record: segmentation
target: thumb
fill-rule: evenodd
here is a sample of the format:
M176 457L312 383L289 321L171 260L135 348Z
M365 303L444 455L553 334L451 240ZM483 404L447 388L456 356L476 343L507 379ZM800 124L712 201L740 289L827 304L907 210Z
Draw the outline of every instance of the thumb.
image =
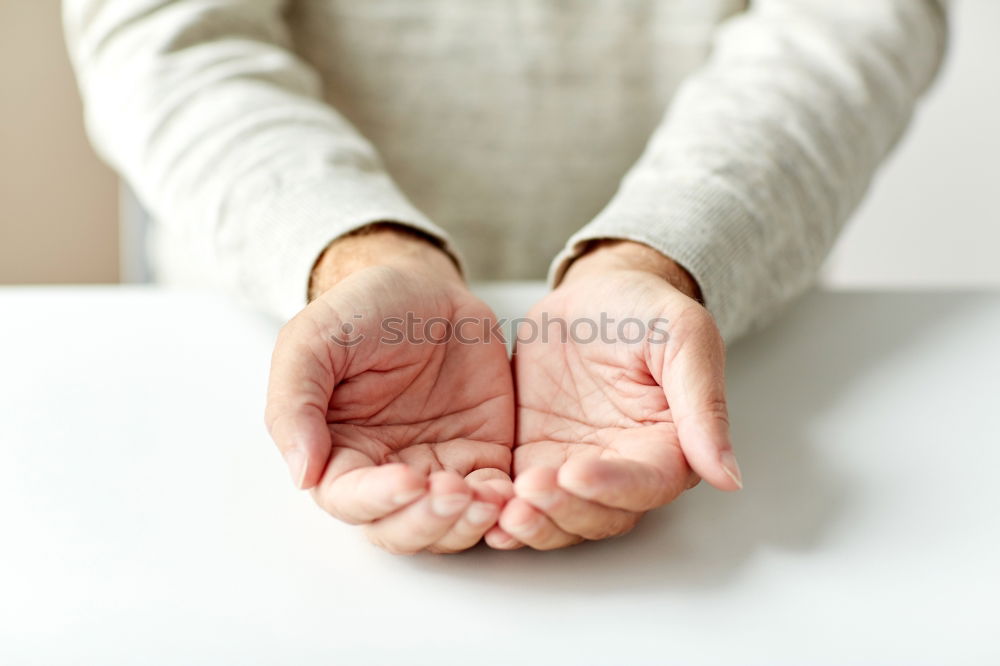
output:
M683 313L662 350L661 381L678 433L681 448L691 468L712 485L722 490L737 490L742 488L742 477L732 447L725 391L725 348L713 318L705 309L700 308Z
M331 435L327 426L326 416L335 381L329 346L315 325L302 319L300 315L284 326L278 337L272 357L265 414L265 422L272 438L285 459L294 484L301 489L311 488L319 482L331 452Z

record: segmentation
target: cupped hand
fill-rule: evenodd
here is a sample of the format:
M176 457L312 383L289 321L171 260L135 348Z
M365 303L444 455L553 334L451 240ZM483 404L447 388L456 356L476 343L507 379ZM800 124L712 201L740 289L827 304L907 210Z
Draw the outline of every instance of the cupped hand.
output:
M512 380L504 341L495 335L494 313L467 289L451 260L439 249L412 234L390 227L336 241L325 253L314 275L315 299L283 328L274 349L265 420L299 487L309 489L317 503L332 515L351 524L361 524L373 542L393 552L452 552L471 547L495 524L503 504L513 495L510 473L514 412Z
M702 478L721 490L735 490L743 486L730 441L724 382L724 345L711 315L694 299L698 288L684 270L648 246L624 241L602 243L572 264L561 285L539 303L518 330L514 363L518 423L514 453L515 497L507 503L490 538L515 540L537 549L551 549L626 533L644 513L671 501Z

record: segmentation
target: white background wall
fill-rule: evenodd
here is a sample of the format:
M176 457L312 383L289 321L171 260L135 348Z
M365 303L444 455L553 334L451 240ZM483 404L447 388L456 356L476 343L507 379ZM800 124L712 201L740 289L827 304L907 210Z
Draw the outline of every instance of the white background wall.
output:
M958 0L952 27L952 49L942 75L922 106L908 134L875 183L864 205L848 226L828 262L823 276L825 284L846 287L964 286L1000 286L1000 0Z

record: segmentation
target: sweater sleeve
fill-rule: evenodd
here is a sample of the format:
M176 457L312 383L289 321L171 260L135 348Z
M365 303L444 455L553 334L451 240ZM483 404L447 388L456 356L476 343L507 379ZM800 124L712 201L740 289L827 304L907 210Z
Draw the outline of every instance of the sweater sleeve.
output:
M708 63L683 84L645 150L605 209L571 238L552 266L549 279L556 283L588 239L626 238L653 246L685 267L700 284L705 302L728 342L769 320L782 305L811 285L840 228L862 199L878 167L904 131L920 95L928 88L941 64L947 42L946 0L755 0L747 11L720 26Z
M338 113L322 101L320 77L291 51L283 13L285 0L64 0L63 15L69 49L85 103L88 131L100 154L127 179L154 217L181 238L195 261L210 268L212 277L260 309L288 318L305 304L310 269L327 244L336 237L375 221L391 221L414 227L440 240L451 251L446 235L415 208L391 181L373 147Z

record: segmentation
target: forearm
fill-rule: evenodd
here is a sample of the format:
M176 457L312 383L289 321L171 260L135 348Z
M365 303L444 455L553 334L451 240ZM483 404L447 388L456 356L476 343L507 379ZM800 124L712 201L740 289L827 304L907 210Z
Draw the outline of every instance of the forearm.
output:
M935 0L759 0L748 12L721 29L710 62L682 87L644 153L603 213L573 237L553 266L552 277L555 282L587 241L597 238L625 238L654 247L689 270L702 289L705 304L715 316L727 340L767 321L782 305L813 282L816 272L844 222L860 201L882 160L903 132L918 99L935 75L946 47L946 23L942 5Z
M318 256L332 239L379 220L391 219L443 238L445 234L410 204L385 171L373 147L344 118L322 100L320 79L292 50L283 17L286 0L172 0L64 0L64 16L70 53L77 71L93 141L108 161L129 181L155 219L185 244L186 261L199 264L213 277L252 304L285 319L305 305L310 272Z

